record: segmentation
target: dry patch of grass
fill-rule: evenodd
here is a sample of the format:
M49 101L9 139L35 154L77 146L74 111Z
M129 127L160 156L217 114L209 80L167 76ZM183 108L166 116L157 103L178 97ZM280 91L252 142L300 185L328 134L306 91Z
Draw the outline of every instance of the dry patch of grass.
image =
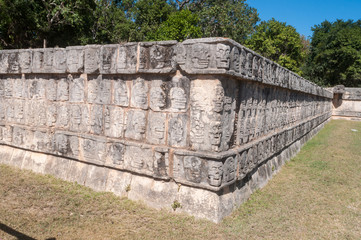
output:
M262 189L253 194L250 199L219 225L203 220L198 220L188 216L150 209L141 204L118 198L110 193L98 193L79 185L58 180L50 176L43 176L2 165L0 165L0 239L18 239L4 231L4 226L15 230L33 238L40 239L54 238L59 239L361 239L361 122L339 121L330 121L320 133L307 143L298 155L284 166L282 170ZM354 133L351 129L359 130Z

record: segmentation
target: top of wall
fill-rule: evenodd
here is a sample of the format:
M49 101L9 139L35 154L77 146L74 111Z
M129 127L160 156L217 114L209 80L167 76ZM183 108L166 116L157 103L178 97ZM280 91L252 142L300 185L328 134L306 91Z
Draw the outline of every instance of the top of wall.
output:
M226 75L290 89L329 98L333 97L333 93L299 76L295 73L262 56L230 39L222 38L205 38L201 39L191 39L180 43L175 41L146 42L104 45L73 46L64 48L25 49L15 50L0 50L0 74L45 73L49 74L58 73L115 74L154 73L163 74L175 72L179 68L189 74L201 74Z

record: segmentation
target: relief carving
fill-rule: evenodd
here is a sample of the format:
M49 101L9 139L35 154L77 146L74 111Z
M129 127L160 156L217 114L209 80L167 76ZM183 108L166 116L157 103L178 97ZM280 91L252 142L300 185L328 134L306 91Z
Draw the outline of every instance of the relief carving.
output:
M69 84L67 80L68 79L63 78L58 81L57 90L57 100L60 101L68 101L69 97Z
M115 105L124 106L129 106L129 91L126 83L124 80L118 79L120 80L114 80L114 97L113 102Z
M185 115L175 115L174 117L170 119L168 129L168 143L170 146L179 147L184 147L186 146L187 126L187 116Z
M165 144L165 130L166 114L160 113L150 112L149 115L147 138L148 142L149 142L153 144Z
M184 159L184 168L185 176L187 180L196 183L200 183L201 181L201 169L202 161L200 158L193 156L185 156Z
M237 47L233 47L232 52L231 50L230 61L230 69L238 73L240 70L240 56L239 49Z
M117 143L111 143L110 145L109 143L107 155L110 160L112 164L117 165L123 165L124 163L124 154L125 148L123 144Z
M208 181L209 185L217 187L221 186L223 174L223 164L222 162L214 161L209 161L208 164Z
M216 62L217 68L224 69L229 69L230 63L230 46L224 44L218 43L216 49Z
M199 43L192 45L191 59L192 63L191 67L198 69L203 69L208 68L210 60L210 50L208 45L200 43Z
M70 102L83 102L84 100L84 79L82 78L77 78L73 79L73 78L70 74L68 77L70 84Z
M127 122L125 137L137 140L141 140L145 138L144 137L146 129L146 115L144 111L138 110L134 110L132 111L128 111Z
M148 109L148 86L144 79L140 78L137 78L137 79L133 81L133 85L131 93L132 93L131 100L131 106L143 109Z
M154 111L159 111L165 108L166 106L166 94L162 86L155 86L150 88L150 108Z

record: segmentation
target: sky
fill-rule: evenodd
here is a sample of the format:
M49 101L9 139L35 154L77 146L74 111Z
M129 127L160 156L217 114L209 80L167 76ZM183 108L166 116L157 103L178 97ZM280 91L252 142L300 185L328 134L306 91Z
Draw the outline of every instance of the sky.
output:
M297 32L307 37L311 37L312 35L311 27L319 24L325 20L332 22L338 19L342 19L346 20L351 19L356 20L361 19L361 0L247 0L246 3L250 6L256 8L262 22L274 18L279 21L284 22L296 28Z

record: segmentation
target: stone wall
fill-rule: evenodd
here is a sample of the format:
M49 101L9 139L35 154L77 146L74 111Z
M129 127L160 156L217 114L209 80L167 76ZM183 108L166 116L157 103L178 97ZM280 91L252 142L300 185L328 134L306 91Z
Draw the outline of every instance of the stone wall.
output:
M217 222L238 206L256 189L263 186L282 164L297 152L303 143L315 134L331 116L332 92L322 88L231 40L222 38L205 39L187 40L182 43L174 41L131 43L116 45L92 45L77 47L0 51L0 122L1 162L42 173L48 173L67 180L74 181L100 191L111 191L119 195L142 200L150 206L170 209L175 201L182 206L176 210L185 212Z
M361 88L346 88L342 85L338 85L331 89L330 90L334 92L333 107L333 118L338 119L340 119L361 120Z

